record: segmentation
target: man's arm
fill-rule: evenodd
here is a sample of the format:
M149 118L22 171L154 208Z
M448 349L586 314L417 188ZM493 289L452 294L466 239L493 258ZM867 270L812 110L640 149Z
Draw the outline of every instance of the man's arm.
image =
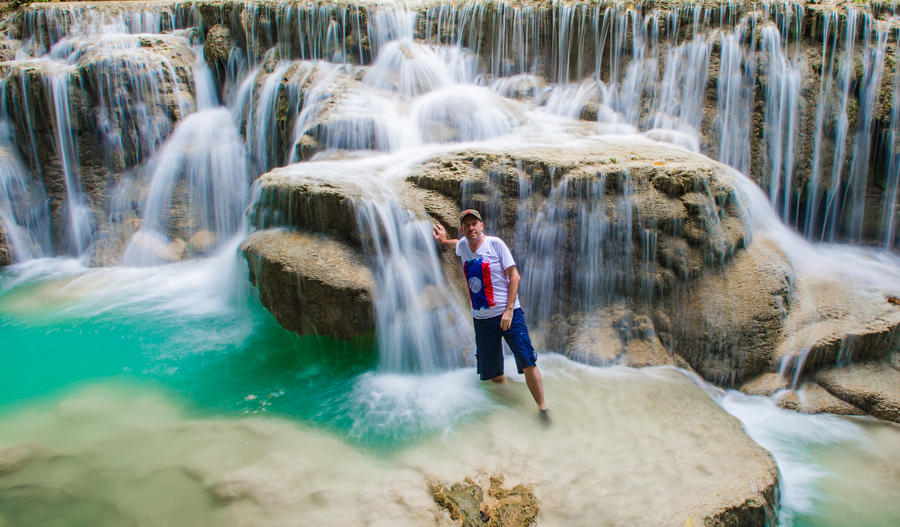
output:
M440 224L435 224L433 228L433 236L436 242L442 245L447 246L454 247L458 244L459 240L457 239L452 239L448 238L445 228Z
M520 276L515 265L512 265L507 268L504 271L509 280L506 307L501 319L500 326L503 331L508 330L511 325L514 309L518 288L520 281Z

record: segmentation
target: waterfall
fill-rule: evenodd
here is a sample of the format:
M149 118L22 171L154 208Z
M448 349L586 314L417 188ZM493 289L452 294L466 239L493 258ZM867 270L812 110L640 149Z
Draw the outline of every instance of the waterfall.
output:
M42 187L32 178L19 158L11 137L11 125L6 119L0 122L0 229L12 249L12 262L21 262L51 254L49 214L46 204L46 196Z
M471 318L457 303L435 253L430 223L414 219L410 212L394 200L378 201L363 199L355 204L358 224L365 244L364 249L373 265L376 286L375 297L376 331L380 359L379 366L383 371L397 373L432 373L461 365L464 359L464 353L471 345L470 329Z
M889 128L885 137L885 148L888 160L885 181L885 195L882 206L881 221L882 243L885 248L890 249L894 247L897 232L898 210L898 199L900 199L900 143L900 102L900 65L896 65L893 80L893 100Z
M66 209L66 234L65 239L68 251L76 255L81 255L86 251L93 235L93 215L82 190L80 170L78 162L69 105L69 73L65 71L55 73L47 79L49 92L52 97L56 130L56 152L61 165L67 200L64 205Z
M838 83L838 95L840 102L840 109L837 114L834 135L835 154L832 162L831 175L828 187L825 192L825 200L823 216L823 224L819 238L823 240L834 241L837 237L839 229L839 190L840 178L845 162L847 137L849 126L847 111L851 85L853 58L856 37L857 11L849 9L847 15L844 38L845 46L843 53L838 61L837 75L839 76ZM826 104L823 99L819 104Z
M846 218L848 239L860 242L863 236L863 223L865 212L868 177L873 136L872 138L873 119L865 117L873 114L876 100L880 89L886 51L887 33L883 31L877 32L872 43L872 32L867 19L864 34L863 73L859 88L858 117L853 140L850 173L842 202L845 208L840 215Z
M676 373L569 365L553 351L600 365L646 353L647 363L686 364L721 384L743 382L779 366L796 388L824 360L814 353L844 313L870 306L896 348L891 296L900 295L900 71L895 11L881 4L838 6L773 3L483 2L344 3L167 1L30 3L4 24L0 70L0 254L14 261L3 273L0 309L40 312L2 326L4 338L19 327L25 347L60 317L91 329L122 325L115 338L141 335L151 348L129 347L147 355L193 354L199 324L207 356L193 364L165 356L109 367L102 375L141 378L144 365L170 380L181 367L187 398L209 390L217 412L263 411L279 397L311 445L334 433L397 444L422 440L428 448L399 454L411 491L389 495L432 519L418 475L434 461L434 452L477 429L486 439L514 424L537 444L566 428L561 418L542 440L520 416L528 392L480 386L470 369L475 343L458 260L449 249L436 250L430 229L436 222L452 228L461 208L477 208L486 219L486 233L505 238L522 273L521 298L553 399L576 421L584 402L640 384L667 385L698 396L690 403L717 408ZM323 328L341 313L314 321L323 334L295 336L272 299L301 306L289 315L309 318L307 255L318 258L321 291L340 289L363 316L343 343ZM205 496L226 497L228 514L253 515L259 476L280 459L256 463L249 454L250 473L235 465L203 474L162 471ZM649 422L640 413L634 429L677 415L650 392L636 391L623 399L650 403ZM763 366L743 369L736 340L759 338L773 357L751 356ZM731 280L747 286L764 314L740 313L744 290L730 294ZM325 511L347 493L313 492L314 505ZM46 411L77 418L82 404L56 406L51 396ZM41 465L47 458L41 445L26 449L24 463ZM837 298L821 312L803 309L830 294ZM245 347L231 346L249 334L228 325L259 328ZM223 370L239 371L230 387L217 382ZM847 360L850 347L837 342L834 362ZM561 400L587 387L598 389L583 400ZM290 518L308 504L285 498ZM156 331L157 316L184 319ZM251 254L270 234L269 254ZM510 484L535 471L506 472ZM154 346L173 332L178 346ZM838 328L835 339L857 334ZM362 456L379 456L380 443ZM754 413L750 403L729 403Z
M721 45L719 72L717 86L716 131L719 138L717 156L718 160L731 166L743 173L749 173L751 162L750 140L753 93L752 80L755 76L756 65L743 45L746 38L747 26L742 22L731 32L721 34Z
M186 248L185 241L197 248L215 245L237 234L249 192L249 170L242 140L234 126L230 112L223 108L214 108L196 112L181 121L151 163L152 169L146 201L143 207L143 221L140 229L131 240L122 258L125 265L149 265L178 260ZM169 223L178 222L177 229L186 240L181 240L180 245L169 239ZM179 217L173 217L172 205L177 206Z
M795 160L794 153L797 131L800 97L800 82L802 75L800 68L784 55L779 31L773 25L762 28L762 45L768 61L764 116L765 126L763 133L768 161L769 198L781 212L782 221L789 223L791 219L791 201Z

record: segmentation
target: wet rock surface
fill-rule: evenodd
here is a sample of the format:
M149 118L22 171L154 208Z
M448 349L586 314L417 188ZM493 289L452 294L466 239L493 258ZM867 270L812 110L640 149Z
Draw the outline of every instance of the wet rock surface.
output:
M804 375L848 358L855 361L887 358L900 340L900 311L879 294L872 294L856 288L843 281L811 275L800 275L794 285L792 310L785 322L786 337L775 351L771 368L774 370L781 366L787 366L792 373L798 370Z
M724 385L733 385L764 371L771 365L773 352L782 340L784 322L791 308L791 285L793 271L784 252L770 241L759 236L735 258L734 263L721 272L708 274L694 286L672 297L676 304L670 308L670 345L688 359L705 378Z
M150 388L124 388L116 383L79 390L6 421L0 432L0 498L5 516L16 525L30 525L29 519L63 517L93 524L138 525L150 517L245 526L286 525L301 520L325 526L387 522L400 527L461 525L435 498L441 493L479 525L683 525L691 518L696 526L742 506L755 512L727 525L764 525L765 509L774 507L779 474L770 454L747 438L739 422L677 371L621 370L603 373L603 382L596 382L596 373L562 360L545 365L562 376L547 375L548 388L559 395L553 426L545 428L536 421L531 400L510 400L471 423L457 423L387 456L362 449L328 432L269 414L244 419L186 415L181 404ZM167 507L147 509L147 498L166 499ZM92 433L69 435L73 422ZM481 505L491 519L481 522ZM60 481L51 478L61 473L70 476ZM22 438L40 438L35 444Z
M0 227L0 266L5 266L10 264L13 262L12 253L7 241L3 232L2 227Z
M18 138L18 144L26 164L36 168L48 196L52 232L57 246L66 247L71 192L82 191L91 213L92 228L110 233L118 230L120 226L110 226L110 205L124 172L147 158L162 142L177 122L193 109L193 53L183 38L167 35L120 35L117 40L95 41L86 38L72 39L74 61L68 64L37 60L16 60L0 63L0 73L6 81L5 101ZM98 262L113 263L115 258L99 255ZM127 75L109 75L111 71L128 71ZM152 94L145 93L150 85L156 89ZM68 132L61 135L60 127Z
M503 487L505 479L503 475L495 475L490 477L489 485L480 484L470 478L450 485L437 481L429 482L428 488L435 502L449 512L451 518L464 527L526 527L535 524L539 509L537 501L532 487L520 483L509 489Z
M823 413L829 413L839 415L864 415L866 412L848 402L833 395L816 382L809 381L802 384L797 392L799 404L799 411L812 414Z
M897 339L900 311L884 298L873 299L837 284L820 283L815 276L799 276L781 247L761 233L752 239L737 204L728 170L705 158L651 142L623 143L604 141L587 148L515 151L470 150L441 154L414 164L405 182L394 178L382 185L418 217L442 223L453 237L462 203L484 210L487 233L503 236L517 254L527 254L550 267L553 279L549 286L523 282L524 293L567 301L527 307L537 345L592 364L666 365L693 368L706 379L727 386L739 385L766 373L765 386L745 387L745 391L770 395L788 385L775 371L794 365L804 378L845 352L859 358L884 356ZM378 196L352 178L327 176L337 165L325 162L274 170L259 180L263 198L256 202L253 217L260 226L281 225L321 232L361 248L355 202L365 196ZM589 242L581 222L593 213L602 223L606 238ZM458 264L451 250L440 250L447 276L458 278ZM548 250L533 240L550 232L555 240ZM653 236L655 252L648 252L647 236ZM534 263L519 262L524 273ZM597 258L598 267L590 267L591 258ZM792 355L805 349L803 357Z
M373 287L371 272L363 263L359 254L345 244L322 235L284 231L260 231L250 236L242 245L241 250L249 262L250 280L259 290L261 302L273 313L282 326L297 333L329 335L344 339L360 336L370 331L375 323L371 292Z
M857 407L876 417L900 423L900 372L887 363L870 361L853 364L843 367L834 367L821 370L815 375L815 381L832 395Z

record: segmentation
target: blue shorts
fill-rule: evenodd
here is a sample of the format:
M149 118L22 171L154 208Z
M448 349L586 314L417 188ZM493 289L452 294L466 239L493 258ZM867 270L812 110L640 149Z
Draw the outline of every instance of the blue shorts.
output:
M514 311L510 328L506 331L499 329L502 315L486 319L473 319L474 323L476 346L477 370L481 380L488 380L503 374L504 370L504 364L501 341L501 337L505 338L507 343L513 352L519 374L523 372L526 367L536 366L536 354L530 340L522 309L517 307Z

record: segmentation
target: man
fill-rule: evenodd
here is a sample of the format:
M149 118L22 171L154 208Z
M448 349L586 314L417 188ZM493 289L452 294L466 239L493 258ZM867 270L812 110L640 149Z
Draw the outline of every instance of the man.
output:
M476 339L477 371L482 381L490 380L496 383L505 384L507 380L504 374L501 337L505 338L514 355L519 373L524 373L527 385L539 409L541 419L549 423L549 413L544 399L541 373L536 365L536 355L532 346L517 294L520 280L514 260L506 244L499 238L483 234L484 223L479 212L470 208L460 214L460 229L463 239L449 239L443 226L436 223L433 229L433 237L441 245L454 246L457 254L461 258L469 292Z

